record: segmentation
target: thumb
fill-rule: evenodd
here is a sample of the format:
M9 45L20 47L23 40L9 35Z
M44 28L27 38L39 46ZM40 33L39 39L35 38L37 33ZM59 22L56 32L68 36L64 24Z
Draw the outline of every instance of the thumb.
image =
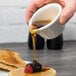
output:
M60 18L60 22L61 24L65 24L66 22L70 20L70 19L74 14L75 11L71 8L67 7L64 7Z

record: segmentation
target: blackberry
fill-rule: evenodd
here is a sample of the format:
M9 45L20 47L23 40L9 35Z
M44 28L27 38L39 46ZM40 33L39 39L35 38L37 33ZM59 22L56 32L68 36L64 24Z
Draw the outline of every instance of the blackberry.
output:
M33 72L40 72L42 70L42 66L39 62L35 61L33 61Z

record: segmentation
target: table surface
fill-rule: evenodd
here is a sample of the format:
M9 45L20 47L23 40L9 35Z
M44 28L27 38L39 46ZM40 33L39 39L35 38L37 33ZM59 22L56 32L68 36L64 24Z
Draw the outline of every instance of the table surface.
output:
M58 76L76 76L76 42L74 41L70 41L68 42L64 42L64 45L62 50L48 50L46 47L42 50L37 50L37 61L44 65L45 66L46 65L55 69L56 69ZM34 60L32 59L33 55L33 50L29 50L27 44L25 43L14 43L10 44L0 44L0 48L9 49L13 50L20 53L21 57L25 60L30 61Z

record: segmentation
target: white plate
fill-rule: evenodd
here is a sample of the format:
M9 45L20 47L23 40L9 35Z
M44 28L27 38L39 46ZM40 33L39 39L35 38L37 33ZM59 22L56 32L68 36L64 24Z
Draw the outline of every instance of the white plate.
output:
M8 76L8 74L9 72L2 70L0 70L0 76ZM29 61L23 61L27 63L26 64L31 62Z

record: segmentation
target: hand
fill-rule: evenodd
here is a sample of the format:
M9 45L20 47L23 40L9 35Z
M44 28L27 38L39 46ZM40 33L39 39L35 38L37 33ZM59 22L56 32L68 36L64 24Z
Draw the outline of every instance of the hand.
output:
M29 20L32 16L35 11L41 7L47 4L52 3L59 3L62 7L63 8L62 13L60 19L60 23L63 24L67 22L68 20L69 22L69 20L74 14L76 10L76 0L32 0L32 1L27 9L26 14L26 21L29 22Z

